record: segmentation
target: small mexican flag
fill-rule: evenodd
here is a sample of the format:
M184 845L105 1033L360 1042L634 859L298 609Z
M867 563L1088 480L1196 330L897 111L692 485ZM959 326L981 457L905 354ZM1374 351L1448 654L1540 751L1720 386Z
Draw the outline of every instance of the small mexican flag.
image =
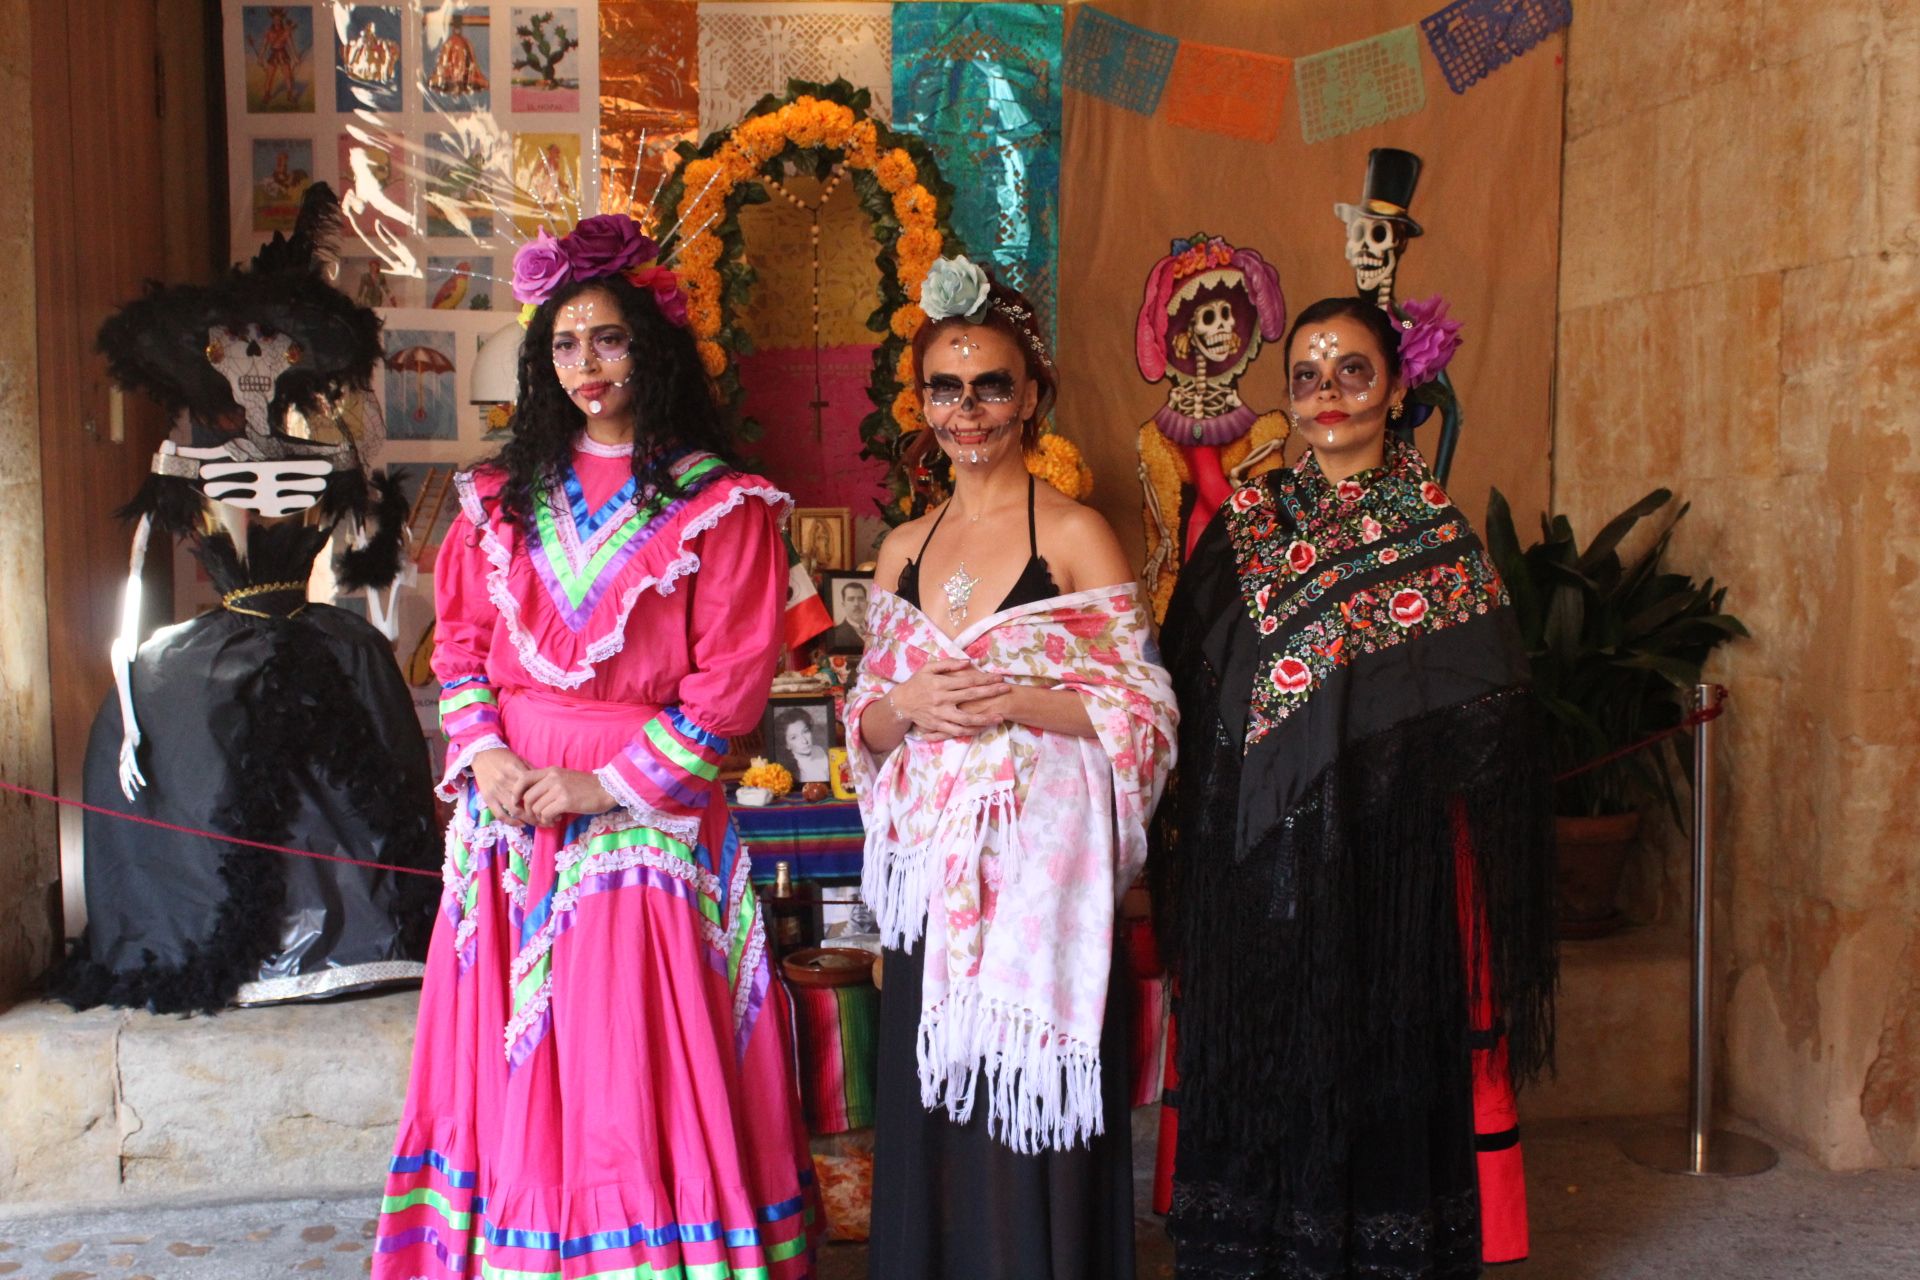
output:
M789 591L784 615L783 638L788 652L798 654L802 647L831 628L832 619L805 565L789 537L785 539L789 563Z

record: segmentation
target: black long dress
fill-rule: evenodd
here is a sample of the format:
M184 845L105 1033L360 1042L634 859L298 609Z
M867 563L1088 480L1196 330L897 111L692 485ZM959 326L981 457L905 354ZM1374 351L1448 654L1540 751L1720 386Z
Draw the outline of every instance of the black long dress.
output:
M1101 1038L1102 1100L1106 1130L1085 1146L1024 1155L989 1137L984 1106L963 1125L921 1105L916 1048L924 980L919 949L886 951L878 1035L874 1185L868 1273L872 1280L1123 1280L1134 1275L1133 1199L1127 1062L1129 1041L1125 950L1115 950ZM1030 561L998 611L1060 594L1035 539L1029 487ZM904 566L895 593L919 607L918 560Z
M426 744L387 640L364 620L342 609L305 602L303 587L326 530L289 523L253 527L244 565L224 532L193 545L229 606L156 633L141 646L132 670L134 703L144 737L138 756L147 784L129 804L117 782L122 720L117 698L110 693L92 727L85 761L85 794L90 803L121 812L273 844L419 869L434 868L438 854ZM86 935L49 980L50 994L79 1008L105 1004L178 1012L323 996L419 978L438 880L277 854L89 813L85 823Z
M1481 1274L1483 1186L1478 1160L1512 1135L1476 1134L1475 1093L1485 1055L1497 1055L1489 1077L1534 1073L1550 1053L1554 975L1550 801L1539 720L1505 590L1477 539L1410 446L1392 443L1382 468L1331 485L1311 457L1246 485L1221 507L1182 572L1161 638L1181 707L1180 774L1157 815L1149 866L1162 946L1178 985L1179 1132L1169 1224L1179 1276L1193 1280L1458 1280Z

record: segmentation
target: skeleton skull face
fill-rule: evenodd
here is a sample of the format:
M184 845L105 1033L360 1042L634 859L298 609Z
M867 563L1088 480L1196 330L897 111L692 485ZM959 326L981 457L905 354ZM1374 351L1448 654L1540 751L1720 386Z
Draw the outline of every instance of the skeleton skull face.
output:
M235 401L246 414L246 435L260 439L269 437L268 409L279 376L301 360L301 351L291 336L250 324L241 333L217 325L209 328L206 355L210 364L229 382Z
M1346 218L1345 257L1354 270L1357 287L1362 293L1373 292L1385 285L1390 286L1404 242L1400 226L1393 219L1376 217L1356 212Z
M1223 297L1201 303L1194 311L1189 322L1189 331L1194 345L1209 363L1217 367L1229 364L1238 353L1240 344L1236 331L1233 309L1229 301Z

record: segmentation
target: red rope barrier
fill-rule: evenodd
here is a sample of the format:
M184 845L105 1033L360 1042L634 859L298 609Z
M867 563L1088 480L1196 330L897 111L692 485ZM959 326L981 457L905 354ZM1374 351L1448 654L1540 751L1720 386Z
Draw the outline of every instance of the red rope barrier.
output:
M0 780L0 789L56 804L165 830L261 850L394 872L440 878L440 872L382 863L270 844L183 826L156 819L121 812L6 782Z
M1582 775L1683 733L1699 725L1715 720L1724 714L1728 693L1724 686L1715 686L1715 696L1712 704L1690 713L1674 726L1569 770L1556 776L1553 781L1557 783Z
M221 834L109 809L0 780L0 790L160 829L265 851L398 873L440 878L440 872L382 863L261 842ZM1676 725L1558 775L1552 780L1560 782L1579 776L1664 741L1723 715L1728 697L1726 688L1717 686L1713 704L1688 714Z

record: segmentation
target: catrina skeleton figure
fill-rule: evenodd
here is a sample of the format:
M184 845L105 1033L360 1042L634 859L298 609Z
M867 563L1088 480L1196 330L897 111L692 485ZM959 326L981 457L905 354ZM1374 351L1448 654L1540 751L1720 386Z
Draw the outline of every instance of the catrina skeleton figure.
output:
M124 515L136 523L120 636L112 647L116 690L99 712L89 739L84 787L90 804L197 830L395 866L430 868L437 855L426 744L385 634L353 611L307 600L312 565L340 529L347 547L335 570L342 590L367 589L369 616L385 620L380 593L399 573L406 515L405 497L368 474L366 435L352 418L382 354L379 318L329 286L323 274L340 215L335 195L322 183L310 188L291 237L276 236L249 265L210 285L153 286L105 322L98 342L118 386L147 393L168 408L176 425ZM417 978L436 885L428 878L274 853L90 814L85 823L87 930L49 985L78 1008L103 1003L173 1012L313 997ZM184 540L221 594L221 608L139 640L140 568L153 531Z
M1277 462L1290 429L1282 412L1260 413L1242 402L1237 384L1263 346L1284 334L1286 311L1277 271L1256 252L1201 233L1176 241L1150 272L1136 328L1136 363L1148 382L1169 381L1168 400L1139 431L1138 445L1147 545L1143 576L1157 622L1163 620L1177 574L1195 540L1236 484Z

